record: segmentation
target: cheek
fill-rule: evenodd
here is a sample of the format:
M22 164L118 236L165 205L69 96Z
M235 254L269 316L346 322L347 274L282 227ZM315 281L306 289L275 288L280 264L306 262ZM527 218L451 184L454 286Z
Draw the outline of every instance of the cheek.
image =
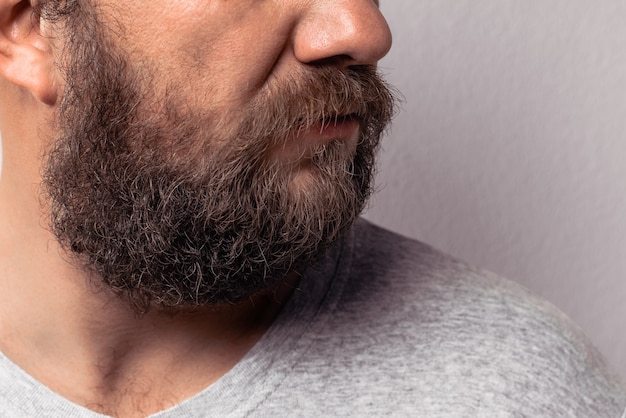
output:
M211 110L222 113L232 113L233 109L245 106L271 78L291 70L290 39L296 16L287 10L283 2L251 0L155 0L150 2L131 0L124 13L117 13L116 17L124 29L119 39L120 44L129 54L131 61L151 68L156 77L154 88L158 94L175 94L204 106L210 102ZM133 15L142 17L133 21Z
M211 89L207 92L219 102L229 105L242 105L262 87L270 77L274 75L289 51L292 24L288 18L281 20L276 18L279 13L268 6L271 2L257 2L257 6L251 8L245 12L233 13L215 9L209 18L188 22L188 26L180 27L171 44L167 45L169 63L171 67L167 73L178 75L188 83L192 89ZM163 50L163 45L154 45L155 50Z

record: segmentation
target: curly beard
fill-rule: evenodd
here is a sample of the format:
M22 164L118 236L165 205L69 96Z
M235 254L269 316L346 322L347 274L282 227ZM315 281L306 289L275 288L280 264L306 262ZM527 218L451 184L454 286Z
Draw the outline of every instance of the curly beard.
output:
M154 307L166 310L237 302L280 281L291 271L301 272L348 228L362 211L369 194L378 142L393 113L393 95L372 66L357 66L344 70L336 68L316 68L299 71L289 79L273 80L245 108L233 134L225 137L204 109L192 109L175 91L157 100L162 106L151 114L146 111L147 87L154 78L149 70L136 68L110 40L93 13L76 5L76 10L64 14L64 28L73 35L66 45L67 62L63 67L67 83L56 123L57 135L47 156L43 185L50 207L52 230L65 249L101 284L126 300L138 314ZM297 139L300 132L348 113L361 125L357 147L338 140L315 148L304 159L308 176L305 184L294 186L294 174L303 165L272 159L269 151Z

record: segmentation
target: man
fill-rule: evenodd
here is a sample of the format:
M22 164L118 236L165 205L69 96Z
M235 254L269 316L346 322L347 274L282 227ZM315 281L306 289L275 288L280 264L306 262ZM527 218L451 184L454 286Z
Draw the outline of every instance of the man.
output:
M378 141L393 113L393 95L377 74L375 64L390 48L391 36L375 0L36 0L0 0L0 117L4 157L0 196L0 416L20 416L261 416L410 415L421 416L620 416L626 404L626 391L578 329L555 309L510 283L457 262L432 249L356 220L367 199Z

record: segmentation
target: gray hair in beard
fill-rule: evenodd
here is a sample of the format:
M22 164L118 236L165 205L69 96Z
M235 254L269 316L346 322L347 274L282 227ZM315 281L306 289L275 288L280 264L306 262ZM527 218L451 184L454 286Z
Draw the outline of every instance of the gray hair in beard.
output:
M110 40L92 8L82 2L61 2L65 9L48 9L41 14L62 24L68 36L62 65L67 84L56 122L57 135L45 157L44 190L50 209L51 229L74 260L93 275L94 281L122 297L139 315L154 307L167 311L237 302L280 281L292 270L300 273L347 230L362 210L370 192L375 153L382 133L393 115L393 95L372 66L356 66L343 70L329 67L309 68L283 80L272 80L245 109L236 133L218 145L210 116L188 107L174 94L162 99L161 113L147 118L145 111L146 86L152 75L133 66ZM318 148L310 158L311 181L301 188L293 188L291 166L268 158L268 151L322 120L326 123L345 113L352 113L360 121L361 132L356 152L339 140Z

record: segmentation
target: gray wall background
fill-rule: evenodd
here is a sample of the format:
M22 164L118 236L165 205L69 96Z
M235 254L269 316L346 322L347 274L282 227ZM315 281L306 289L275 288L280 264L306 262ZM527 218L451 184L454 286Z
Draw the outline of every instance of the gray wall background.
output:
M394 49L380 65L390 81L405 95L405 102L385 143L378 180L378 190L366 217L401 233L421 239L449 253L514 280L550 300L579 324L618 370L626 378L626 339L624 332L626 286L626 3L621 0L586 1L580 0L383 0L381 6L394 32Z

